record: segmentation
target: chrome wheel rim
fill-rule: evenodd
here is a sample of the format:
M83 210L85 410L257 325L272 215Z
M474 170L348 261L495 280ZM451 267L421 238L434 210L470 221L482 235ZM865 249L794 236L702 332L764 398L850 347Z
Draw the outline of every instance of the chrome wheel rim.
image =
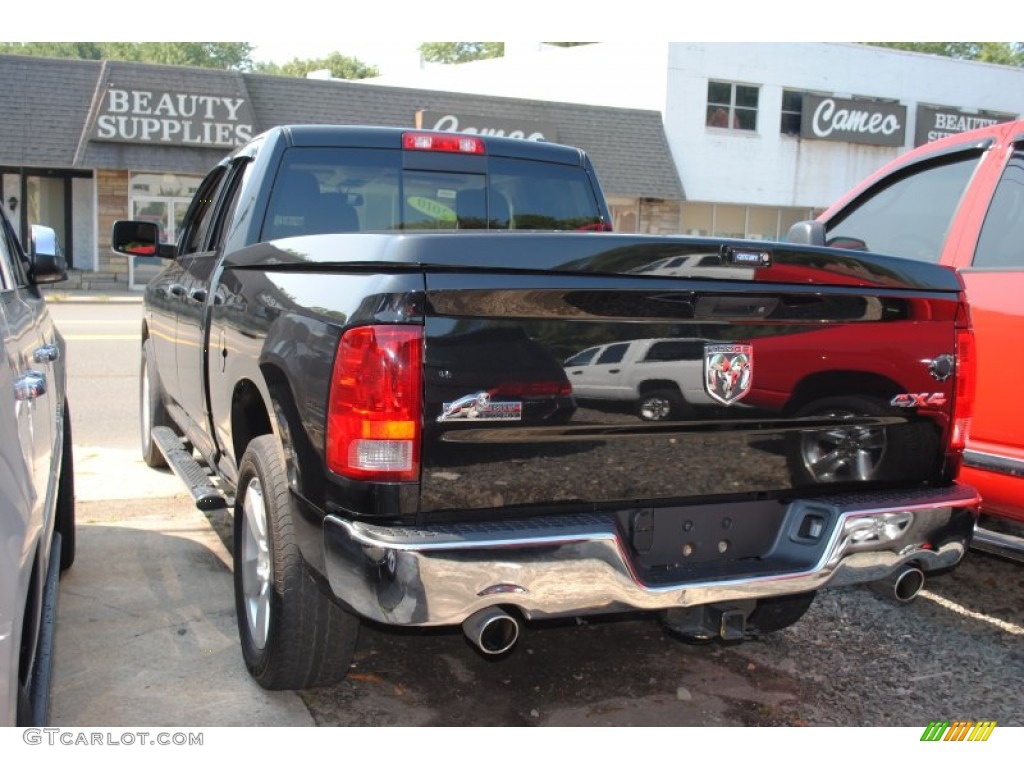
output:
M261 650L265 647L269 630L272 572L267 529L265 504L260 481L253 477L246 488L242 519L241 563L244 607L249 631L254 645Z
M641 417L646 420L663 420L669 417L671 410L671 402L665 398L657 397L651 397L643 401L640 409Z
M811 477L818 482L833 482L847 480L864 481L874 479L886 453L886 436L883 429L858 426L844 427L840 426L803 435L801 439L801 449L804 465ZM821 414L825 418L852 418L854 414L843 411Z

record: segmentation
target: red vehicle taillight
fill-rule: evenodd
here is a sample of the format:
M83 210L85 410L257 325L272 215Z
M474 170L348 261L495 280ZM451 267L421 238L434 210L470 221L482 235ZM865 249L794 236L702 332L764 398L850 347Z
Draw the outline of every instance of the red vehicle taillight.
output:
M481 138L471 135L465 135L423 132L405 132L402 138L404 150L413 150L451 152L470 154L485 154L485 145Z
M957 352L954 408L951 447L956 450L964 450L970 429L975 392L976 372L975 339L970 324L968 309L966 303L961 303L958 310L956 340L957 338Z
M423 330L418 326L389 325L360 327L349 330L342 336L335 360L328 404L326 449L328 467L338 474L356 479L374 481L405 481L418 479L421 439Z

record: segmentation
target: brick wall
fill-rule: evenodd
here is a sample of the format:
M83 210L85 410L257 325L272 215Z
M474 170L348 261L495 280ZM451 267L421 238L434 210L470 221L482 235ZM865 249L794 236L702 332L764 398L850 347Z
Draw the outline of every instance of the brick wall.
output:
M129 172L118 170L96 170L96 177L98 213L98 265L99 271L118 283L128 283L128 262L126 256L113 253L110 248L110 231L115 220L130 218L128 194L129 182Z

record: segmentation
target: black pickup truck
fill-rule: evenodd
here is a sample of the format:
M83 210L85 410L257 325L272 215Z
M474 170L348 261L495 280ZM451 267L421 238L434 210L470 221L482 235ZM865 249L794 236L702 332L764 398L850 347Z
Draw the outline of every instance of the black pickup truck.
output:
M926 576L953 569L968 545L980 501L972 489L954 483L970 413L972 335L961 282L945 267L844 250L770 243L614 234L590 161L577 149L543 143L383 128L294 126L271 129L232 153L207 176L185 218L178 245L161 244L152 222L117 222L112 239L115 251L163 256L168 265L146 290L141 353L142 449L150 465L169 463L188 483L201 508L233 508L236 607L243 655L251 675L268 688L300 688L338 681L348 670L361 620L403 626L460 625L483 653L502 654L515 644L523 621L630 611L655 612L680 636L734 639L777 630L798 620L820 588L890 579L902 599L916 595ZM622 371L615 360L635 340L657 340L657 375L642 384L669 407L637 409L600 394ZM580 401L573 394L572 372L589 362L603 366ZM683 274L664 269L676 256L692 266ZM680 386L706 396L683 399Z

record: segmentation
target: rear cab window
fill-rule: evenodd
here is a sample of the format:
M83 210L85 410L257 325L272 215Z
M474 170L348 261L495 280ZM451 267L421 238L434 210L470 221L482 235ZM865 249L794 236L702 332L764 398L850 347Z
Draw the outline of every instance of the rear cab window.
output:
M403 153L397 149L293 148L286 150L276 177L262 231L262 240L323 233L415 230L497 229L502 230L601 230L602 217L595 190L584 167L505 157L483 158L468 172L463 161L456 170L403 167Z

